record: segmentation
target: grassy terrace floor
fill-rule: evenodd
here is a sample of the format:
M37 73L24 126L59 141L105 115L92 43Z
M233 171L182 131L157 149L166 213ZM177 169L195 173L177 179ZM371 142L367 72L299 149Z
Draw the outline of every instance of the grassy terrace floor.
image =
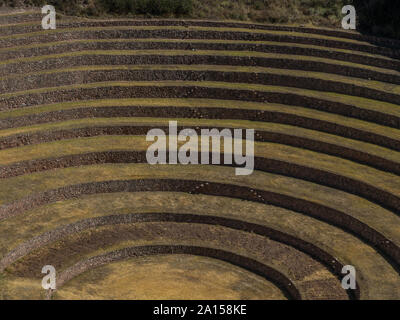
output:
M298 43L329 47L347 50L351 50L353 48L358 51L388 56L394 58L398 57L396 52L389 48L384 48L373 45L369 43L350 39L341 39L321 35L307 34L296 32L288 32L264 30L258 30L235 28L220 28L168 26L147 26L139 27L131 26L95 27L87 28L83 27L69 29L67 28L54 30L12 34L0 37L0 41L6 47L25 45L41 42L53 42L59 40L69 40L89 37L90 38L113 38L113 34L120 34L126 32L126 36L118 36L121 38L149 38L153 37L166 39L171 38L178 39L183 38L205 39L209 38L214 39L264 41L281 41L289 43ZM12 29L8 32L15 32Z
M291 32L268 30L258 30L242 28L216 28L192 26L180 27L182 26L165 26L161 28L166 30L189 31L215 31L216 29L219 31L228 33L233 32L238 33L243 32L245 33L290 36L296 37L304 36L305 34L300 32ZM16 39L31 36L46 34L51 34L63 32L70 32L78 29L73 27L75 23L71 23L71 27L61 28L57 30L35 31L33 32L13 34L0 37L0 40L11 39ZM307 34L305 35L309 38L328 40L334 40L354 44L360 44L370 46L374 46L367 42L350 39L333 37L315 34ZM118 30L159 30L160 26L117 26ZM79 31L92 31L115 30L116 26L109 27L105 27L79 27ZM1 26L0 28L8 28L13 31L19 24ZM24 23L19 26L37 26L37 22L33 23Z
M346 299L358 297L356 292L345 292L340 285L340 266L348 264L356 267L360 299L400 299L400 201L400 109L396 99L400 97L398 50L388 47L385 39L375 40L355 33L331 30L198 21L160 20L144 21L60 19L55 31L41 31L40 16L26 12L0 15L0 243L0 299L45 299L46 295L40 287L42 265L56 265L60 287L52 299L146 299L150 298L247 299L284 299L296 297L296 289L302 299ZM180 127L255 128L258 140L264 134L292 137L288 140L255 142L256 169L251 176L235 176L234 168L212 165L176 165L150 166L144 161L116 161L113 155L144 153L150 144L143 134L118 133L130 128L165 128L170 120L178 121ZM144 256L147 246L166 247L180 245L205 254L174 254L174 250L153 256ZM222 251L241 256L233 264L206 255ZM257 264L262 266L265 277L257 276L252 272ZM295 138L307 139L308 145L294 144ZM133 257L125 254L141 246L145 246ZM147 181L154 181L154 186L141 190ZM274 278L272 270L279 272L283 278ZM101 128L114 132L106 135ZM135 288L125 285L135 281ZM329 144L335 151L326 149Z
M87 100L44 105L36 105L31 107L19 108L13 110L0 112L0 119L5 120L10 120L24 116L45 114L50 112L86 108L103 108L117 106L125 107L138 106L150 107L154 106L177 107L188 107L205 108L209 107L266 111L279 112L325 121L355 128L380 135L394 138L400 141L400 131L396 129L390 128L372 123L350 118L343 116L300 107L266 103L258 103L246 101L207 99L193 99L187 98L183 99L159 98L145 99L135 98L133 99L109 99ZM10 132L1 130L0 134ZM268 126L275 125L269 122ZM197 121L203 121L201 118Z
M0 108L6 111L5 103L8 99L22 97L29 95L49 93L53 93L57 91L65 90L86 89L108 87L124 87L128 88L137 87L156 87L179 86L184 87L195 86L208 88L231 89L257 91L271 93L291 94L334 102L339 102L362 109L370 110L391 115L398 116L400 112L396 105L364 98L351 96L329 92L324 92L288 87L262 85L241 83L213 82L201 81L181 81L159 81L155 82L151 81L144 82L132 81L125 81L121 82L117 81L89 83L89 84L70 85L20 91L9 93L0 94ZM28 106L37 104L31 102Z
M375 67L369 65L352 63L344 61L320 57L313 57L298 55L260 52L248 51L215 50L194 50L190 51L186 50L158 50L157 51L153 50L82 50L70 52L54 54L50 54L31 57L11 59L1 61L0 65L6 65L19 64L36 62L44 60L57 59L69 57L81 57L87 55L116 56L127 55L152 55L183 56L199 56L210 55L214 56L263 58L276 58L299 61L299 65L303 61L308 61L334 64L339 66L357 68L374 71L386 74L400 75L399 71ZM86 40L90 42L92 40Z
M234 176L234 171L229 168L198 166L182 166L179 171L170 172L171 165L159 168L141 164L103 164L105 165L84 166L76 168L70 168L31 174L7 179L8 190L0 190L0 200L3 205L33 194L70 185L90 182L116 180L150 178L156 178L166 179L170 178L181 179L189 179L196 172L199 181L203 180L223 183L227 181L240 185L244 185L262 190L276 191L282 194L293 196L336 208L363 221L384 233L392 240L400 244L399 225L399 217L391 212L380 207L364 199L341 191L316 184L300 180L269 173L255 172L251 177L241 178ZM71 149L67 144L66 148Z
M22 79L24 77L29 77L51 75L57 76L60 73L65 73L66 75L81 72L85 76L85 72L106 71L119 71L130 70L134 71L145 70L167 70L190 71L211 71L226 72L249 73L255 73L267 76L272 75L286 75L296 77L308 78L322 80L340 82L344 84L361 86L367 88L389 93L400 94L400 86L393 84L376 81L347 77L319 72L304 71L296 70L290 70L271 68L240 66L226 66L204 65L192 65L188 66L182 65L134 65L120 65L116 66L83 66L37 72L30 73L22 75L12 75L0 78L0 80ZM156 54L163 54L159 52Z
M358 165L349 161L309 151L273 143L255 143L255 156L266 157L298 164L337 173L357 180L366 182L383 190L387 190L396 195L400 195L400 187L395 180L395 175L383 172L364 166ZM125 150L145 150L152 144L146 141L145 137L113 136L104 137L82 138L74 140L67 140L43 144L3 150L0 151L0 163L3 165L34 159L45 159L51 157L58 157L70 154L83 153L98 151Z
M37 257L51 255L54 262L60 270L64 270L78 262L89 257L131 246L154 244L179 244L192 246L197 245L229 251L235 250L238 255L256 259L277 270L289 277L293 283L305 296L312 296L311 288L314 286L321 289L320 284L310 285L314 276L317 280L319 273L321 282L327 282L339 284L340 291L343 297L343 290L335 277L321 265L295 249L260 236L242 232L218 226L208 226L199 224L163 223L151 222L143 224L131 224L99 227L88 232L82 232L78 235L72 235L41 249L24 258L22 264L15 264L15 270L16 274L36 275L34 264ZM80 243L83 239L87 239L87 245L83 245L79 254L70 252L65 255L59 255L72 243ZM105 242L99 239L103 236L109 239ZM234 249L236 244L240 244L241 249ZM270 252L269 256L264 254Z
M263 45L277 46L285 48L303 48L311 50L313 49L322 50L327 54L330 52L336 52L376 58L394 62L398 61L382 55L373 54L366 52L358 51L334 48L327 48L322 46L298 44L299 43L290 43L267 41L249 41L208 39L207 41L200 39L159 39L155 38L153 39L105 39L76 39L52 42L48 43L39 43L10 47L0 48L0 53L15 52L16 54L33 49L46 49L50 52L57 47L79 45L92 44L90 45L106 43L129 44L133 42L138 43L158 43L163 44L167 43L210 44L233 44L256 45L260 46ZM367 65L362 65L366 68L370 67Z
M66 225L84 219L111 214L125 214L137 212L175 212L179 213L194 212L198 214L229 217L269 226L275 229L290 233L296 236L310 241L327 250L344 262L358 266L360 270L359 280L363 288L362 292L365 298L392 296L395 290L397 275L390 266L375 251L356 238L334 227L314 219L302 216L291 211L269 206L227 198L221 198L199 195L189 195L177 193L147 193L117 194L108 194L88 196L78 200L71 200L48 205L31 211L26 214L13 218L9 222L9 227L12 231L16 226L23 225L26 229L18 228L19 232L15 236L20 242L27 241L32 237L53 229L61 225ZM378 266L386 276L384 280L371 271ZM35 221L35 227L26 221ZM343 247L347 248L344 252Z
M65 130L86 129L104 127L119 128L124 128L128 126L168 126L168 122L174 120L178 121L180 125L190 127L211 127L209 126L236 128L241 129L246 128L250 128L265 132L271 132L281 134L285 134L289 131L291 136L301 137L317 141L324 142L370 154L395 162L400 159L400 153L371 144L323 133L287 125L276 124L272 123L261 123L249 121L237 120L220 120L198 119L200 120L168 118L163 119L155 118L85 118L76 120L60 121L53 123L35 125L4 130L0 131L0 137L4 139L8 138L17 137L22 134L26 135L39 134L49 134Z
M194 299L207 299L211 289L217 299L269 299L278 300L287 299L275 285L256 275L240 268L234 267L226 263L210 258L191 256L172 255L170 256L162 256L135 258L126 261L113 263L90 271L72 280L63 286L57 293L55 299L127 299L131 300L142 299L183 299L190 296ZM6 298L21 297L28 299L34 297L39 299L43 297L41 288L36 279L29 279L11 278L8 285L13 288ZM89 286L82 286L82 283L90 283ZM134 289L128 284L135 283ZM162 282L162 288L158 287Z

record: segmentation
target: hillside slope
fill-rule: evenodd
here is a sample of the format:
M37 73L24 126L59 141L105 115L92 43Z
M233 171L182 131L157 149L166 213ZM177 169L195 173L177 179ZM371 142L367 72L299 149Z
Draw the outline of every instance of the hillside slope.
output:
M252 1L242 0L213 1L209 0L159 0L155 1L145 0L79 0L65 1L51 0L47 1L41 0L0 0L0 4L11 6L37 6L47 4L53 4L59 10L68 15L103 16L108 14L115 15L137 15L175 17L227 20L236 20L277 23L296 23L338 27L341 19L341 9L346 2L342 0L278 0L267 1L261 0Z

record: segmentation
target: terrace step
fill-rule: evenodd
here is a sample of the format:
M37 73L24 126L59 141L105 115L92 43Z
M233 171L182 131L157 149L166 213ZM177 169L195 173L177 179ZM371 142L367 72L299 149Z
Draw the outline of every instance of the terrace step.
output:
M232 274L241 272L240 283L259 285L260 292L240 290L241 294L300 299L400 299L400 177L400 42L336 30L226 22L178 20L86 20L61 17L55 30L42 31L40 12L0 12L0 210L0 261L1 295L25 297L24 287L35 297L45 298L39 286L43 262L56 266L60 281L55 298L62 299L75 294L74 279L78 275L87 283L107 265L111 269L123 266L137 266L142 256L156 256L159 261L177 261L176 254L192 261L208 261L210 268L198 271L210 272L223 265ZM178 165L152 166L147 163L145 134L152 128L166 129L169 120L179 121L179 128L255 128L255 172L250 176L236 176L234 168L220 165ZM341 269L346 263L356 267L358 290L347 292L341 287ZM264 281L247 271L264 276Z

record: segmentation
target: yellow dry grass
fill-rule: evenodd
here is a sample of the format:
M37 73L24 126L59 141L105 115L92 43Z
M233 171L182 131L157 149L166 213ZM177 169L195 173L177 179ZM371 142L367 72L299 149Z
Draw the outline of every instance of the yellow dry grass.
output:
M264 142L255 142L255 156L264 157L327 171L358 180L387 191L395 195L400 195L400 188L399 179L395 174L388 173L363 165L358 164L351 161L307 150L274 143ZM83 138L58 141L36 145L30 145L17 148L0 150L0 163L4 165L34 159L43 159L67 155L94 152L124 150L124 151L137 150L146 151L153 142L146 141L146 136L102 136L98 137ZM185 142L180 142L181 146Z
M278 300L286 299L280 290L268 281L245 270L214 259L184 255L170 256L141 257L111 264L97 268L85 273L70 281L57 292L55 299L124 299L135 300L139 299L164 300L191 299L189 300L209 299L211 291L215 299L251 300L255 299Z
M31 194L76 184L114 180L145 179L184 179L225 183L227 182L252 188L275 192L318 203L341 211L373 227L396 243L400 245L400 217L389 211L362 198L345 192L304 181L274 174L256 171L251 176L235 176L234 168L202 165L189 166L177 165L171 165L153 166L145 164L105 164L53 170L6 179L7 189L0 189L0 205L19 199L27 197Z

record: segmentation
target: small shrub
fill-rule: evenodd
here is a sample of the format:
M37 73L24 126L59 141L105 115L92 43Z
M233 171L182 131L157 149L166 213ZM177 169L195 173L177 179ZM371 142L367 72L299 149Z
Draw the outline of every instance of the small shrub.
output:
M192 0L100 0L103 8L107 13L116 14L126 14L133 13L131 14L152 15L156 16L161 15L174 15L179 16L191 13L192 7Z

